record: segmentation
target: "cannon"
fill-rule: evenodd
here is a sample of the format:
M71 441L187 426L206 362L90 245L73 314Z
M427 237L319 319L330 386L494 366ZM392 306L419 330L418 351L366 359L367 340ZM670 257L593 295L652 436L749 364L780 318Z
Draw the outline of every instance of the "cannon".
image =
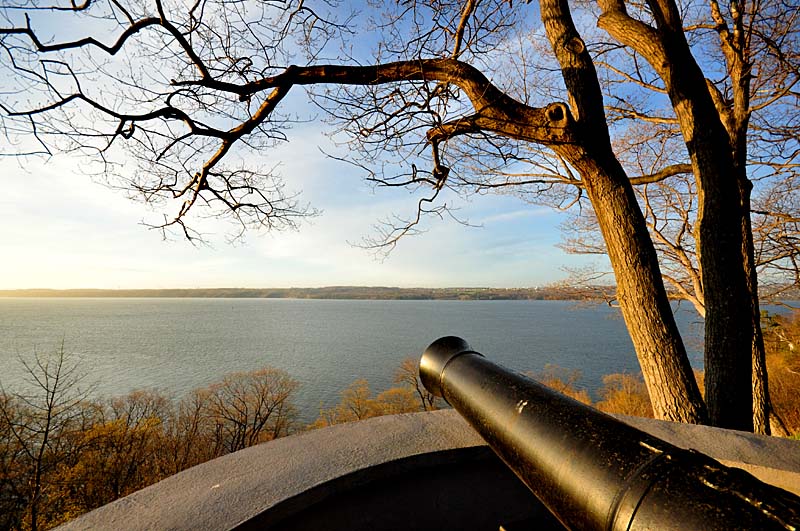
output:
M672 529L710 530L800 530L800 498L784 490L764 483L742 470L728 467L697 451L682 449L556 392L531 379L493 363L475 351L461 338L451 336L438 339L427 348L420 360L419 371L421 381L430 392L445 399L486 441L493 450L567 529L603 530Z

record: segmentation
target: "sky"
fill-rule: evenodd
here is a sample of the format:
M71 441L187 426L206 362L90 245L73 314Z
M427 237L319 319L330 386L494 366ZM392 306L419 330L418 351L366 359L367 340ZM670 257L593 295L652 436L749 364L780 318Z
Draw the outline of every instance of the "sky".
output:
M550 209L526 204L517 198L505 196L479 196L461 202L458 215L471 223L468 227L450 220L429 222L424 233L403 239L385 259L353 244L374 233L373 225L390 213L410 214L416 201L404 192L372 188L352 169L321 154L313 142L292 142L284 148L282 171L291 189L302 189L302 197L322 212L295 230L268 233L250 231L241 242L229 243L226 236L231 227L221 222L207 224L208 244L196 246L179 238L166 239L141 223L155 215L147 206L127 199L121 191L111 189L77 170L78 162L67 157L21 162L10 157L0 158L0 174L4 192L0 198L0 250L0 289L49 288L110 288L306 287L340 285L423 287L481 286L500 287L524 287L548 284L566 276L561 266L585 262L558 249L562 215ZM327 140L319 134L320 145Z
M533 206L511 196L477 196L457 199L458 215L470 223L468 227L449 219L429 221L423 234L403 239L387 258L352 245L375 233L372 225L391 214L412 215L417 201L406 190L373 189L353 167L326 157L319 148L333 151L323 125L312 121L289 132L290 141L270 155L270 162L279 161L289 191L302 191L302 198L322 213L300 224L299 230L269 233L250 231L242 241L230 245L225 237L232 227L206 220L202 225L208 244L196 246L178 237L165 241L160 233L141 224L161 214L126 198L123 192L106 187L81 172L81 160L67 156L19 160L12 156L0 156L0 180L4 191L0 198L0 289L51 288L107 288L305 287L343 285L422 287L482 286L495 287L528 287L548 284L565 278L564 266L578 266L591 260L566 254L557 247L564 215L545 207Z

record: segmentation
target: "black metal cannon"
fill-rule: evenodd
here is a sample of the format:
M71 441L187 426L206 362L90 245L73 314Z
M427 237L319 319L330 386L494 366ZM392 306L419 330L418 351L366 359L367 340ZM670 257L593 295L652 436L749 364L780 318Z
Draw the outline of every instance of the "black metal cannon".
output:
M740 469L730 468L699 452L679 448L556 392L530 379L490 362L458 337L444 337L431 344L421 357L419 371L422 382L429 391L444 398L487 442L496 453L567 528L604 530L665 529L719 530L741 529L770 530L800 530L800 498L786 491L762 482Z

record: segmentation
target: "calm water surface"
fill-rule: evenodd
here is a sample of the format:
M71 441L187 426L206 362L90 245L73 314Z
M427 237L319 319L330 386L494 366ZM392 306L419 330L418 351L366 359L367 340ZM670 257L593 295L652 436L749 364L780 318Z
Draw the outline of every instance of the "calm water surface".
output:
M314 418L319 407L338 403L339 393L356 378L367 378L375 392L391 386L393 371L405 357L418 357L428 344L442 335L460 335L488 358L520 371L539 371L548 363L583 371L582 383L594 392L605 373L639 371L634 352L618 310L606 306L582 305L568 301L354 301L261 299L135 299L13 298L0 300L0 382L8 390L21 386L22 369L17 357L30 358L33 351L48 352L57 349L63 339L67 351L75 354L100 396L121 395L138 388L156 388L179 397L190 390L214 382L227 372L247 371L268 365L286 370L302 384L297 400L304 419ZM702 367L701 341L702 328L696 315L685 304L676 313L694 366Z

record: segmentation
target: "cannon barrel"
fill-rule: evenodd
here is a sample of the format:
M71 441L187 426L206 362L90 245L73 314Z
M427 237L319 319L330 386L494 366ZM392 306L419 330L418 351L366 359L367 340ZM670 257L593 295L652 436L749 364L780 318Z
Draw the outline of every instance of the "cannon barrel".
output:
M449 336L435 341L424 351L419 368L421 381L430 392L445 399L487 442L494 451L567 528L606 530L663 529L727 530L734 529L800 529L800 497L760 481L740 469L730 468L699 452L679 448L594 409L562 395L528 378L488 361L460 338Z

